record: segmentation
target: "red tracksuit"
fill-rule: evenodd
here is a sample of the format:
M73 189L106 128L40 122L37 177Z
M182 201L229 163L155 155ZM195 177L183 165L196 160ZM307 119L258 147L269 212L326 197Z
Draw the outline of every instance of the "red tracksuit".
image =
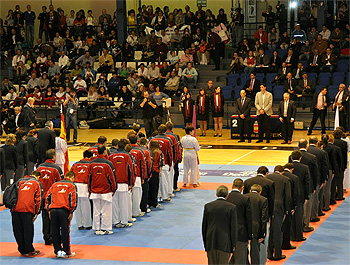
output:
M171 139L172 143L173 156L173 160L174 164L177 163L178 157L178 143L176 139L176 137L169 129L165 134L167 137Z
M162 151L164 158L164 164L169 166L170 167L172 166L173 158L172 143L170 139L164 134L159 134L153 138L152 139L150 142L154 141L152 140L156 140L158 141L160 146L160 150Z
M97 143L97 144L89 148L88 150L93 152L94 156L92 159L95 159L98 155L99 157L98 151L98 147L103 145L101 143ZM103 158L108 159L108 157L110 154L110 153L109 149L107 149L107 154L109 154L105 157Z
M111 161L114 167L116 174L117 179L117 183L123 184L127 184L130 186L134 186L135 181L133 165L132 159L130 154L123 149L118 149L118 152L113 153L109 156L109 160Z
M54 183L51 187L47 193L46 198L46 203L45 208L50 212L51 222L52 239L54 248L54 252L56 255L58 251L63 250L67 255L71 255L70 246L70 221L69 216L73 213L76 208L77 204L77 192L76 187L73 182L65 178L64 180Z
M145 155L141 148L136 144L131 144L132 148L131 152L130 150L131 155L135 158L137 167L136 170L136 177L140 177L143 181L146 177L147 179L147 170L146 166Z
M72 168L71 169L75 174L75 179L74 181L75 183L79 183L88 184L89 176L90 175L89 168L91 161L90 159L85 159L85 158L73 164Z

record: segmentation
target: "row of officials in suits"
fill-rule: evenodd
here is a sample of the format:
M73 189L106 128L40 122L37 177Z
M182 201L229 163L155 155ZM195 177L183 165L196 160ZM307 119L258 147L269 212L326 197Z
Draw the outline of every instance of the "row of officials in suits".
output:
M272 93L268 92L265 84L260 84L260 91L255 94L254 103L252 97L249 97L248 92L250 91L242 90L240 92L240 98L237 99L238 119L238 124L240 136L239 142L245 142L246 138L251 143L251 127L250 116L252 105L255 105L258 124L258 135L259 135L257 143L263 142L265 132L266 137L266 143L270 142L271 131L270 118L273 113L272 107L273 105L273 97ZM339 89L335 96L332 104L329 96L327 87L322 87L319 93L313 93L311 108L310 110L313 114L311 123L308 130L308 135L311 135L314 127L318 119L320 119L322 131L324 135L326 130L325 121L327 110L331 105L333 111L337 111L339 115L339 126L346 128L347 124L348 106L349 93L345 89L345 84L340 84ZM283 94L283 100L279 103L278 112L279 119L282 124L282 144L291 144L296 116L296 102L290 99L292 95L289 90ZM350 91L350 85L348 89Z
M232 191L228 192L227 186L219 186L216 191L218 199L205 205L202 224L202 237L209 264L265 264L267 260L281 260L287 258L281 251L297 248L290 241L298 242L305 241L304 233L308 233L314 230L310 223L320 221L320 217L325 215L325 212L331 210L331 206L343 200L343 182L344 172L347 167L347 142L339 138L344 134L339 128L329 135L323 135L321 141L315 136L311 136L309 140L303 139L299 140L299 150L294 151L290 154L288 164L275 166L274 172L269 174L268 168L264 166L259 167L256 176L243 180L238 178L233 181Z

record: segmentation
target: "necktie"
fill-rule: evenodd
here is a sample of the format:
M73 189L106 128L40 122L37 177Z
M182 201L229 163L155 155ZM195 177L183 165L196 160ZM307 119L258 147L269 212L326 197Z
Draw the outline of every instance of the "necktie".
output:
M335 100L335 103L337 103L341 92L338 92Z
M241 101L241 104L243 108L244 102L244 97Z
M304 79L304 87L307 87L307 81L308 80Z
M253 78L251 81L250 88L253 88L253 80L254 82Z
M315 65L317 61L317 56L314 56L314 59L313 64Z
M283 74L286 74L286 68L283 68Z
M289 79L290 90L294 89L292 87L291 79Z

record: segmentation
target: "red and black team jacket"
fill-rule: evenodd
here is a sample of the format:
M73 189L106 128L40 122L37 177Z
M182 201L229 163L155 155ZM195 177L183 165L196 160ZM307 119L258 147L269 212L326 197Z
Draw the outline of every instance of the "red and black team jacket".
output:
M19 180L18 200L16 205L12 210L12 212L22 212L35 214L39 214L40 210L41 203L43 199L43 189L41 183L34 178L29 176L25 176L25 177Z
M93 152L94 156L92 159L94 159L99 155L98 152L98 147L102 145L101 143L98 143L96 144L88 149L88 150ZM107 151L108 156L104 157L106 159L108 159L108 157L110 155L110 151L108 148Z
M145 155L145 159L147 171L147 178L151 178L152 177L153 167L153 162L152 160L150 151L146 148L142 146L140 146L141 150L143 151Z
M155 155L154 159L153 157L153 172L159 172L161 167L165 166L164 165L164 157L162 152L157 152Z
M66 209L72 213L73 213L76 208L77 204L77 190L75 184L69 180L68 179L64 179L64 180L54 183L51 187L47 193L46 198L45 210L58 209L62 208Z
M182 147L179 135L175 135L178 143L178 156L177 163L181 163L182 161L182 157L183 159L182 155L183 151L183 147Z
M61 181L64 177L62 170L58 165L56 165L54 160L48 159L44 162L45 163L40 164L37 169L41 174L41 176L39 180L43 187L44 195L45 196L47 192L54 182Z
M135 158L136 162L136 170L135 177L139 177L142 179L146 179L147 177L147 170L145 158L145 154L141 148L136 144L131 144L132 148L132 149L130 152L131 155Z
M89 168L91 161L90 159L85 158L81 160L73 164L73 165L71 168L71 169L75 174L75 178L74 182L77 183L79 183L88 184L89 176L90 175Z
M116 173L116 182L122 184L127 184L130 186L134 186L135 182L134 169L134 167L131 155L122 148L114 150L113 150L112 154L109 156L109 160L113 163L114 169Z
M173 156L173 160L174 164L177 163L178 159L178 143L176 137L172 132L173 131L167 130L165 134L167 137L171 139L172 143Z
M154 141L152 140L156 140L158 141L160 146L160 150L162 151L164 158L164 164L169 166L170 168L172 165L173 158L172 145L172 141L164 134L158 134L158 135L153 138L152 138L150 142Z
M109 160L105 159L103 155L99 155L93 160L92 160L89 166L89 180L88 184L89 192L92 193L101 194L108 193L112 192L114 194L117 188L116 178L113 164Z

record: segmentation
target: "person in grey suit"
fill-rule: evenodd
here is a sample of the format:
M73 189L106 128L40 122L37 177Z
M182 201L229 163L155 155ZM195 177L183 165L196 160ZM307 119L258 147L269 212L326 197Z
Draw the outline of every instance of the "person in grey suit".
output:
M259 134L259 138L257 142L256 143L264 142L263 141L264 132L264 128L265 126L266 134L266 143L270 143L270 134L271 132L270 117L273 113L272 109L273 101L273 96L270 92L266 91L266 85L261 83L260 88L261 91L256 94L255 101L255 106L257 110L256 113L258 122L259 130L258 128Z
M283 142L280 144L291 144L292 137L294 128L294 124L296 113L296 106L294 101L289 101L290 97L289 93L284 93L283 98L285 99L284 100L280 102L278 111L279 117L280 122L281 120L282 126L282 132Z
M266 261L261 258L261 256L267 256L262 254L260 250L260 244L265 244L264 240L266 235L266 230L268 218L268 199L261 195L262 189L261 185L257 184L253 184L250 189L250 193L245 194L250 200L251 205L252 221L252 238L250 244L250 256L252 265L264 264Z
M238 125L240 133L240 140L237 142L245 142L244 134L248 135L247 136L248 142L249 144L251 141L251 126L250 122L251 100L250 98L246 97L246 93L245 89L240 91L241 98L237 99L238 119Z
M228 194L228 188L222 185L217 188L216 192L217 200L207 203L204 207L204 211L202 223L202 235L205 251L207 252L208 264L229 264L231 253L234 253L237 240L237 213L236 206L226 201Z
M23 108L22 113L23 111L24 121L24 127L27 134L30 130L35 128L36 119L35 116L34 99L32 98L28 98L27 103Z

